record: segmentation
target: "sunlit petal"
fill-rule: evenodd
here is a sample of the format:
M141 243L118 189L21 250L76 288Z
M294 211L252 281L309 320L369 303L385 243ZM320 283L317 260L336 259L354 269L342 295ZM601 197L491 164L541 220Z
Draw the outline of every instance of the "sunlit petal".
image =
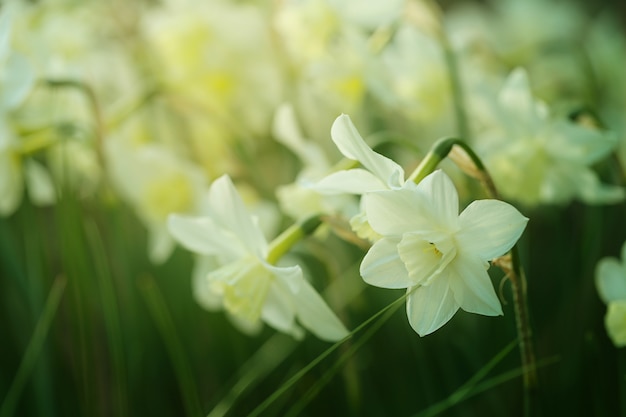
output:
M431 220L434 224L430 227L438 227L450 230L456 228L457 220L459 212L459 207L458 194L454 185L448 176L442 170L437 170L424 178L418 185L419 192L424 194L429 204L431 211Z
M399 239L384 238L379 240L373 245L365 256L360 267L360 273L366 283L379 287L396 289L399 288L406 288L415 284L409 277L408 272L398 252L397 247Z
M331 128L331 136L337 147L344 156L350 159L357 160L366 168L390 187L401 187L404 181L404 171L399 165L390 159L373 151L365 142L359 133L348 115L342 114L336 119Z
M328 341L337 341L347 336L348 331L322 298L306 279L302 276L298 291L294 293L295 305L297 317L300 323L307 329L320 339Z
M437 330L449 321L459 308L449 287L447 278L434 280L429 286L421 286L408 296L406 308L409 321L411 326L420 336L424 336Z
M265 257L267 249L267 242L260 229L255 225L240 196L228 175L224 175L214 181L209 190L209 204L215 220L222 227L233 232L233 233L250 252L255 254L260 257Z
M236 258L246 252L240 242L231 234L229 234L221 229L212 218L206 217L192 217L173 214L168 217L168 229L171 234L182 246L191 251L204 255L220 255L232 258Z
M402 189L398 190L374 192L368 194L363 197L363 204L367 218L372 228L378 233L384 235L400 235L409 230L419 229L426 226L430 219L430 213L426 213L424 199L412 189Z
M474 259L467 257L457 257L451 267L449 282L452 292L457 303L463 310L473 313L491 316L502 315L502 308L486 269L484 263L478 259Z
M329 194L338 194L342 193L357 194L363 194L368 192L388 189L387 185L380 179L365 169L355 169L338 171L325 177L316 183L308 185L307 186L322 193Z
M524 231L528 219L519 213L519 211L509 204L498 200L480 200L472 202L459 216L460 229L456 236L459 247L464 248L464 252L471 252L482 260L487 261L502 255L509 251Z

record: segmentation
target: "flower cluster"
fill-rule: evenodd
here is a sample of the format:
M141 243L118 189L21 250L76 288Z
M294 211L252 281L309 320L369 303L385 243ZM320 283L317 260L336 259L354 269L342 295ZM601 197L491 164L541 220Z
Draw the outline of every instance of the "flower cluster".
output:
M616 387L616 348L626 347L626 25L617 2L533 0L238 0L0 0L0 318L3 338L0 415L328 415L431 415L490 387L475 414L524 408L523 415L541 415L536 402L568 403L562 410L550 403L551 414L617 415ZM521 360L501 375L491 375L511 363L508 353L517 348ZM493 383L518 375L523 391ZM549 381L568 380L567 399L558 384L541 384L539 370ZM594 363L593 378L604 383L588 394L589 363ZM366 381L386 381L393 366L395 385L370 384ZM294 401L273 402L292 388ZM462 380L470 381L450 395L449 388ZM306 408L317 395L323 406ZM567 402L593 395L594 401Z
M566 206L575 200L592 204L622 203L626 194L609 159L626 164L624 114L624 35L610 16L587 16L569 2L556 6L544 0L498 2L491 8L472 6L442 11L431 1L299 1L265 2L201 1L121 2L49 0L37 4L12 2L0 10L0 217L10 217L20 210L26 192L32 204L46 207L65 198L129 208L147 232L148 259L156 265L169 261L177 243L199 254L193 288L202 306L223 308L242 328L255 329L262 322L299 338L304 327L327 341L341 339L347 331L305 277L306 267L276 265L295 244L294 240L277 255L268 249L281 227L313 217L345 226L340 236L369 248L359 268L366 283L385 288L407 288L408 321L419 334L428 334L446 323L458 309L488 315L503 313L487 272L490 261L507 253L523 233L527 220L512 205L495 199L481 200L476 188L458 180L461 172L428 164L418 175L406 175L442 136L456 137L481 156L480 175L460 163L463 172L492 179L501 196L529 213L546 205ZM529 16L541 16L541 30L528 29ZM352 121L375 135L362 137ZM346 256L339 266L355 262ZM319 232L314 239L331 239Z

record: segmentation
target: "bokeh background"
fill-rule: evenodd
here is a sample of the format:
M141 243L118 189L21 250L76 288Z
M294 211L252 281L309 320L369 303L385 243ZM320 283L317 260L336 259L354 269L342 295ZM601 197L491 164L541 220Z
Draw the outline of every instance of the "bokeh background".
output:
M308 334L300 342L267 326L252 336L241 331L223 312L204 309L193 290L194 255L167 239L162 220L171 212L192 211L188 199L220 175L229 174L272 238L304 212L296 194L278 189L294 182L309 162L276 126L276 111L283 103L292 103L302 134L328 158L329 168L340 159L329 137L332 121L341 113L349 113L367 141L411 171L438 137L463 134L440 33L446 33L465 95L464 110L477 150L485 148L476 138L483 124L474 93L498 91L510 70L525 67L537 98L544 100L556 116L575 122L577 114L592 115L594 128L613 135L612 151L589 166L602 182L623 188L626 158L625 7L623 2L496 2L443 1L439 3L397 1L366 6L357 1L55 1L1 2L0 101L0 321L0 416L37 416L246 416L332 345ZM501 283L503 273L492 266L490 273L503 301L504 317L491 318L461 312L434 334L420 338L409 325L403 308L363 329L320 362L261 413L265 416L390 416L443 415L448 416L523 415L522 379L510 285ZM617 257L626 238L625 201L589 202L574 193L556 201L510 199L530 220L518 246L528 282L528 299L540 384L532 416L626 416L626 353L611 342L604 325L605 306L595 288L596 263L605 256ZM353 329L404 293L366 286L357 270L366 249L327 229L297 244L290 253L349 329ZM486 196L475 183L446 162L464 203ZM464 385L501 353L503 357L476 384Z

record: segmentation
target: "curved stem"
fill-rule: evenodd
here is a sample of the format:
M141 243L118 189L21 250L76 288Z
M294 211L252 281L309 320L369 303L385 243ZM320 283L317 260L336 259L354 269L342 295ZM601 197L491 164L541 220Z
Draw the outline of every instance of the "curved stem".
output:
M440 4L433 0L427 0L423 4L432 15L437 22L436 26L431 29L439 42L443 51L444 59L448 72L448 78L450 85L453 104L457 126L457 134L468 140L471 139L467 115L465 110L464 95L457 58L443 23L443 13Z

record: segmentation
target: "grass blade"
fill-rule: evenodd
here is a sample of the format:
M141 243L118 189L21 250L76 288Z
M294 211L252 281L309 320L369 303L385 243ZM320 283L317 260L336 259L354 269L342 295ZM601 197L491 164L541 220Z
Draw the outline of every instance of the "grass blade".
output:
M32 336L10 388L0 408L0 417L8 417L14 415L20 396L27 381L35 366L36 362L40 355L47 335L58 308L67 283L66 277L60 276L54 281L41 316L35 328Z

